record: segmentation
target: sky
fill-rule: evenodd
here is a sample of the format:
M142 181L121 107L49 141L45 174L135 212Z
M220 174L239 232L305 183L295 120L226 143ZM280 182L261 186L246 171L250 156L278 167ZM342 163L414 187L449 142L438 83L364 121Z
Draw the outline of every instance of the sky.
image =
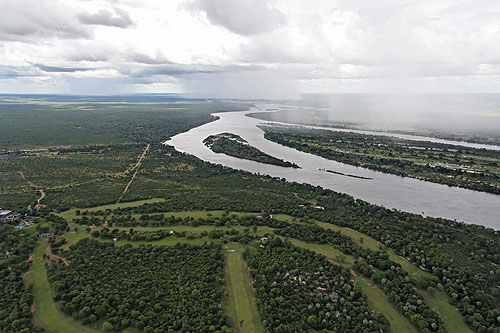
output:
M498 92L500 85L500 2L496 0L419 0L415 1L395 0L121 0L0 0L0 93L118 94L129 93L187 93L211 97L248 98L292 98L302 93L347 93Z

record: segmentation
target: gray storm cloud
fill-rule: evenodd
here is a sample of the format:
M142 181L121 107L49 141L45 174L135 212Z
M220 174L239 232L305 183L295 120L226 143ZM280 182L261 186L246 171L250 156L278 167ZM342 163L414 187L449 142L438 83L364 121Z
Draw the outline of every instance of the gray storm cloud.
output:
M284 14L276 8L270 7L268 2L263 0L243 0L239 1L229 0L195 0L185 5L190 9L196 11L204 11L211 23L224 27L235 33L245 35L251 35L269 32L273 30L286 22L286 18Z
M77 15L78 20L84 24L109 26L121 28L125 28L135 25L129 13L123 9L115 8L113 13L107 10L100 10L95 13L84 12Z

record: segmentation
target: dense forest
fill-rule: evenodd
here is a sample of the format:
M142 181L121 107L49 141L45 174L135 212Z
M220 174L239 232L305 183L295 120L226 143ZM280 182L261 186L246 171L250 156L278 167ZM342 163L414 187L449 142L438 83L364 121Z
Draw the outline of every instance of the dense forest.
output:
M23 276L28 270L30 265L27 261L34 247L36 236L15 230L12 226L4 224L0 224L0 259L0 290L2 291L0 299L0 331L6 333L28 333L33 331L32 316L30 309L33 302L33 297L23 281Z
M367 332L386 331L388 327L388 322L383 316L370 310L360 292L350 281L350 273L339 266L332 264L325 258L309 250L298 248L277 238L268 243L264 249L249 249L243 254L250 268L259 302L259 309L262 315L264 325L269 332L316 331L355 332Z
M264 126L265 138L283 145L340 162L388 173L425 180L438 183L497 194L500 194L500 151L473 148L421 141L406 140L384 136L377 136L345 132L286 127Z
M238 136L231 133L222 133L217 135L212 135L204 139L203 143L213 151L216 153L221 153L238 158L256 161L262 163L286 167L299 168L299 166L293 163L279 159L265 153L254 147L249 145L247 141Z
M162 96L154 97L129 96L100 98L62 97L47 96L43 98L32 98L0 97L0 116L3 126L0 132L0 203L4 207L23 212L28 212L33 209L42 189L46 195L39 209L43 211L46 204L52 209L67 209L76 206L83 207L115 202L125 187L131 175L130 170L136 162L139 155L148 143L160 144L174 135L215 119L211 113L246 109L248 104L198 100L187 100Z
M373 279L389 297L399 310L419 328L421 332L443 332L441 319L439 314L434 311L426 304L421 296L417 291L416 281L396 263L389 260L389 256L383 251L379 251L375 252L355 244L353 240L349 237L344 236L337 232L326 230L320 227L311 225L308 226L295 224L283 229L274 231L279 235L296 238L310 242L316 242L322 244L330 244L335 246L345 254L351 255L359 260L355 261L354 269L365 276ZM435 283L428 281L424 287L431 286L435 287Z
M103 327L109 327L116 332L131 327L146 332L189 331L202 332L216 331L226 324L221 304L223 293L223 258L221 248L208 243L204 246L180 245L174 247L132 246L128 245L118 248L114 244L85 239L70 247L63 255L72 263L68 266L53 264L49 270L51 283L57 293L55 297L63 311L87 325L104 320Z

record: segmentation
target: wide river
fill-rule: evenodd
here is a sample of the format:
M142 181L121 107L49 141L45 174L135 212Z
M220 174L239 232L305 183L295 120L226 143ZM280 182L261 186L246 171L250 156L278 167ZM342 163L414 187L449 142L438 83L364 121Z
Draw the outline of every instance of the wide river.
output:
M254 173L266 174L301 183L306 183L345 193L374 204L428 216L441 217L482 225L500 230L500 195L498 195L452 187L374 171L341 163L283 146L265 139L263 131L256 126L268 122L246 116L247 113L261 112L271 109L275 111L281 107L276 105L260 104L249 111L229 112L213 114L221 119L219 119L175 136L165 143L175 147L178 151L191 154L203 160ZM274 166L214 153L201 142L208 136L229 131L247 140L249 144L272 156L298 164L301 168L297 169ZM362 179L324 172L319 169L333 170L340 173L364 177L372 179Z

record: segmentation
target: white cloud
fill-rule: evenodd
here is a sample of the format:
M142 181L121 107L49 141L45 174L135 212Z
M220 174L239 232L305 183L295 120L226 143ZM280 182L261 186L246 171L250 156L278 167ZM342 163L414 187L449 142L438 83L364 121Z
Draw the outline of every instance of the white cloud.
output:
M500 2L491 0L421 0L382 0L375 2L360 0L252 0L151 0L147 1L71 0L1 0L0 5L0 92L9 92L23 85L28 89L58 92L91 91L92 85L103 85L101 91L130 91L135 89L157 91L162 87L193 92L255 96L261 94L288 95L297 91L374 91L385 90L497 91L500 77Z

